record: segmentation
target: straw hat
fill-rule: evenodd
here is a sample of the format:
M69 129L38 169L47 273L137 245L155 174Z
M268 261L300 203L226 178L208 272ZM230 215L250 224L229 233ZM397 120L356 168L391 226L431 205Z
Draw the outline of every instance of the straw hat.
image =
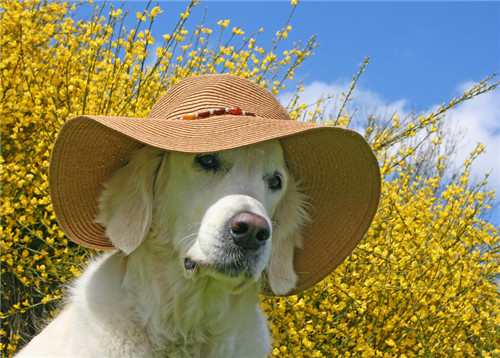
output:
M350 130L291 120L288 113L269 91L250 81L233 75L217 74L189 77L174 85L156 103L147 118L83 115L68 120L62 127L54 146L51 159L49 181L53 207L61 227L71 240L86 247L100 249L113 248L102 227L94 222L97 211L97 200L105 183L116 170L126 164L132 154L145 144L166 150L195 153L216 152L279 138L287 161L309 197L311 206L311 224L304 229L304 247L295 253L294 268L299 278L296 288L289 294L295 294L312 286L327 276L346 258L366 233L372 221L378 205L381 187L378 163L370 147L361 135ZM273 295L268 287L262 293ZM221 111L231 107L231 111Z

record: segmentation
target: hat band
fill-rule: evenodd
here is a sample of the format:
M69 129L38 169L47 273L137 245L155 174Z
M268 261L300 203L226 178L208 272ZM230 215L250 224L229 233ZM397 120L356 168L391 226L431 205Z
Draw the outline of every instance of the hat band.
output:
M257 116L253 113L244 111L237 107L233 107L229 108L221 108L199 111L200 112L189 113L178 118L175 119L180 120L192 120L200 118L208 117L214 115L220 115L227 114L234 115L253 116Z

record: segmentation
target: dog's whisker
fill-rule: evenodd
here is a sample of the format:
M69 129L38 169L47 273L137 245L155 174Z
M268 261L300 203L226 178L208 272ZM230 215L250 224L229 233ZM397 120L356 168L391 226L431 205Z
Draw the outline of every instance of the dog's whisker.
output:
M183 247L185 243L185 242L189 241L193 238L195 238L198 234L199 233L195 232L186 235L179 239L177 243L176 242L173 248L176 251Z

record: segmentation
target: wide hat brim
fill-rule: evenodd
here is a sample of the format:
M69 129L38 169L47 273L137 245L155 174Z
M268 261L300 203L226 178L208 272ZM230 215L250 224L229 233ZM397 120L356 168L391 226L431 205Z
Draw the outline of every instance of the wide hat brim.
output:
M228 115L212 116L191 121L105 116L81 116L70 119L61 129L54 146L51 159L49 180L52 203L61 228L71 240L86 247L98 249L112 249L112 245L106 236L104 228L95 222L97 211L97 200L103 189L103 185L117 169L125 165L136 150L146 144L164 150L196 153L216 152L258 143L278 138L283 146L285 158L295 177L301 181L303 190L310 199L310 224L304 228L304 247L295 251L294 268L298 276L297 286L288 295L297 294L318 283L342 263L367 232L377 209L380 196L381 181L378 163L370 147L361 135L351 130L297 121L266 118L257 114L257 117ZM267 285L261 293L275 295Z

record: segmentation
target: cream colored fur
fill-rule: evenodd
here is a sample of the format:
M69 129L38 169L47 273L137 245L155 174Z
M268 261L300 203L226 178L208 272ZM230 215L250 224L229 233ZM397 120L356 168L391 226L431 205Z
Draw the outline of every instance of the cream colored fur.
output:
M271 349L269 334L263 315L258 306L259 287L265 279L276 294L287 294L296 284L296 275L293 270L293 250L301 245L300 229L308 220L304 209L305 197L297 190L297 184L286 167L279 141L274 141L218 153L223 169L213 172L205 170L195 164L195 154L169 153L148 146L138 150L127 165L116 172L107 183L100 199L98 220L106 229L106 234L119 251L106 254L94 260L73 284L65 307L54 320L19 353L20 357L264 357ZM271 238L244 262L245 273L229 275L213 267L226 254L223 233L231 217L243 210L265 218L271 228ZM279 190L270 190L269 177L280 172L283 187ZM198 263L193 270L185 266L185 259Z

